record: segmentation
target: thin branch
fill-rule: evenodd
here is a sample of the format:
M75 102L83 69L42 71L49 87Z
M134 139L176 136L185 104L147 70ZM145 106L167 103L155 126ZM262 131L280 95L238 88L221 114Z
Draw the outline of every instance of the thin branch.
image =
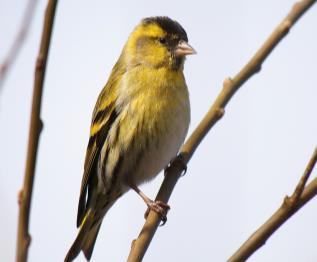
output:
M317 148L316 148L309 162L303 175L298 184L291 197L286 196L281 206L258 230L254 232L246 242L230 257L229 262L237 262L244 261L248 258L257 250L264 245L267 240L278 228L294 214L303 206L317 194L317 177L305 187L305 186L317 160Z
M28 249L31 239L29 232L29 221L31 201L33 187L33 183L35 175L35 168L39 138L43 125L40 116L41 102L45 72L52 31L56 8L57 0L49 0L45 13L45 17L39 53L37 59L35 69L35 74L33 94L30 125L27 155L26 164L23 187L20 191L18 196L19 210L18 225L17 246L16 261L23 262L27 260Z
M290 199L294 202L293 205L295 205L298 201L302 194L305 188L307 182L314 167L316 163L317 159L317 148L315 148L315 150L306 168L304 173L301 178L299 182Z
M8 53L4 60L0 65L0 92L1 92L4 81L7 74L9 70L12 66L23 44L29 30L30 25L33 17L37 2L37 0L29 0L26 8L24 14L20 28L10 48Z
M229 78L224 81L223 87L220 93L206 115L180 150L180 156L177 161L173 161L167 171L165 178L157 195L156 199L167 203L178 180L183 170L184 164L188 163L198 146L205 136L224 114L224 109L227 104L235 93L247 80L261 69L261 65L274 48L285 36L293 25L317 0L304 0L296 3L290 12L271 34L261 47L250 60L234 78ZM146 221L137 239L132 242L130 253L128 259L129 262L137 262L142 260L147 249L159 225L160 221L160 216L151 210Z

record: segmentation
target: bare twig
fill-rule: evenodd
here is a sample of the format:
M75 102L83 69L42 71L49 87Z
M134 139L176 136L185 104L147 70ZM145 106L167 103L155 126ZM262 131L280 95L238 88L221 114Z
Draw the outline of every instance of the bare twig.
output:
M315 150L306 168L304 173L301 178L298 184L291 197L290 198L291 202L293 202L292 205L296 205L304 190L307 182L314 167L316 163L317 159L317 148L315 148Z
M244 261L248 258L258 249L265 244L265 243L270 236L286 221L304 205L316 195L317 195L317 177L305 187L305 186L317 160L317 148L316 148L309 162L303 175L298 184L291 197L286 196L281 206L258 230L254 232L246 242L230 257L229 262L237 262Z
M29 0L26 8L25 11L20 28L10 48L8 53L4 60L0 65L0 93L6 76L9 70L17 56L23 44L29 29L34 13L37 2L37 0Z
M57 2L57 0L49 0L46 10L40 48L36 63L33 95L31 116L30 125L28 145L26 164L23 187L20 191L18 196L19 208L18 226L17 245L16 261L23 262L27 260L28 249L31 239L29 232L29 222L31 199L35 174L35 169L39 137L43 126L43 124L40 118L41 101L46 65L50 43L51 36Z
M196 149L204 137L215 124L224 114L224 108L235 93L241 86L245 82L256 73L260 71L261 65L274 48L283 38L296 21L317 1L315 0L304 0L296 3L290 12L271 34L261 47L251 59L233 79L229 78L224 81L223 88L206 115L180 150L181 161L184 165L188 163ZM132 242L130 253L128 259L129 262L137 262L142 260L147 249L160 223L160 216L151 210L146 221L137 239ZM183 165L178 164L180 161L173 161L167 171L165 178L157 195L156 199L167 203L178 180L183 170Z

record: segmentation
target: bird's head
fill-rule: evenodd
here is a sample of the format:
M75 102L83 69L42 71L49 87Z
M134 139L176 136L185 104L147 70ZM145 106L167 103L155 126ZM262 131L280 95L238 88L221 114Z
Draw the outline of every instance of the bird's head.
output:
M128 64L133 65L142 65L155 68L168 67L174 70L182 70L185 58L186 55L195 54L196 52L188 43L187 34L181 25L177 22L167 17L159 17L151 17L143 19L131 34L125 47L124 51Z

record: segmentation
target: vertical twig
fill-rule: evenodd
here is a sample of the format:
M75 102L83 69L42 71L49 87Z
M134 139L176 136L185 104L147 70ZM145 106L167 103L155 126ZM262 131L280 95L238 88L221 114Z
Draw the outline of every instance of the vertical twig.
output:
M18 32L4 60L0 65L0 93L6 76L10 68L13 64L23 44L29 29L34 13L37 2L37 0L29 0L26 9Z
M56 7L57 3L57 0L49 0L45 13L45 17L39 53L37 59L35 69L35 74L33 94L30 125L25 173L23 186L19 193L18 199L19 205L18 228L17 242L16 261L19 262L23 262L27 260L28 249L31 239L29 232L29 221L31 201L35 171L38 143L43 124L40 118L41 100L48 54Z
M256 73L260 71L262 64L275 47L285 36L294 24L317 0L303 0L297 2L289 13L271 34L269 37L251 59L240 71L233 79L229 78L224 81L223 88L206 115L181 149L180 153L182 157L182 163L187 164L198 146L208 132L218 121L224 113L224 108L239 88L251 77ZM137 239L132 242L130 253L128 259L129 262L138 262L142 260L149 245L159 225L161 217L153 211L150 211L146 221ZM182 172L182 167L174 161L169 168L159 191L157 195L156 199L167 203Z

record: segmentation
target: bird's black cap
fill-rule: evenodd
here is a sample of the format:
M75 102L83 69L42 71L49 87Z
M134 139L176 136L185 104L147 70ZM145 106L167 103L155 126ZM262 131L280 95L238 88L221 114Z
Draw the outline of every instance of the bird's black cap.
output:
M188 41L187 33L186 32L183 28L178 22L173 20L168 17L164 16L158 16L154 17L149 17L142 20L142 23L146 25L146 24L150 24L153 23L158 25L165 31L169 34L175 34L179 36L182 40Z

